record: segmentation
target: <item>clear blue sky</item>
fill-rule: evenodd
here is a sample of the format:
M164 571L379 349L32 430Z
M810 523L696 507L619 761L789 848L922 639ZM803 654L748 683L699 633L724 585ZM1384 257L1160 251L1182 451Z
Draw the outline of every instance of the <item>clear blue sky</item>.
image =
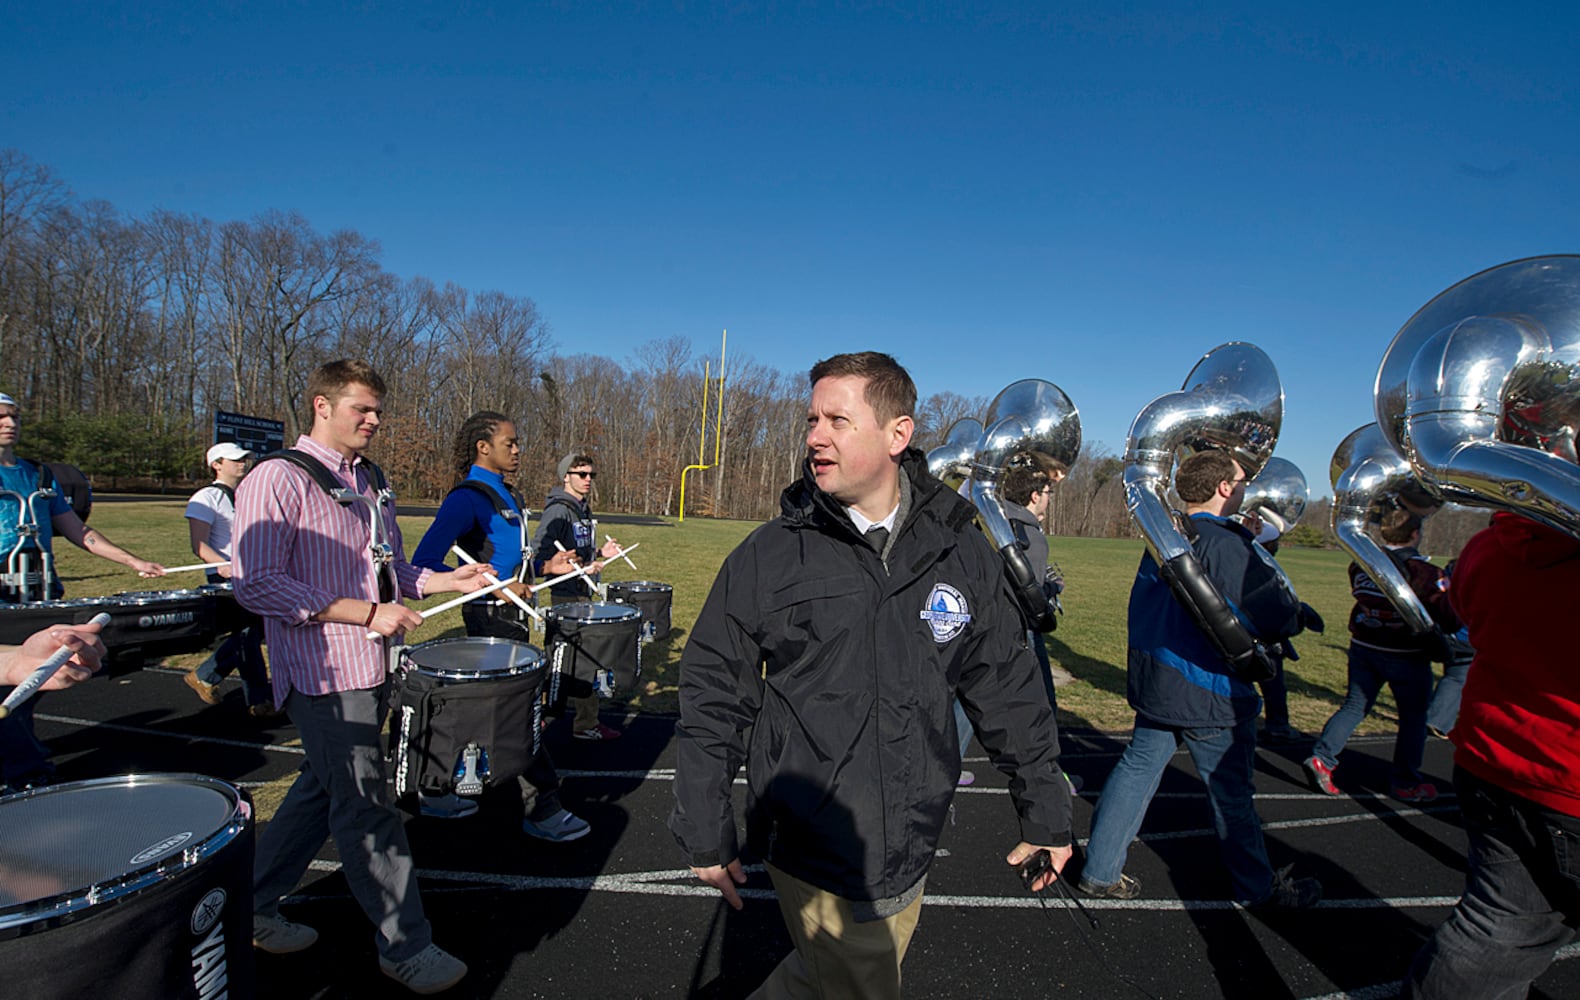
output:
M1131 418L1151 397L1176 389L1200 354L1225 340L1250 340L1271 354L1284 379L1287 415L1279 448L1322 494L1334 445L1371 416L1371 381L1392 333L1435 293L1475 271L1519 256L1580 250L1580 73L1573 58L1580 8L1436 5L931 3L919 5L503 4L130 4L110 15L103 4L22 2L0 8L0 141L55 169L80 198L101 198L134 215L159 207L230 221L275 208L301 212L320 231L351 227L381 242L388 271L533 297L553 327L558 350L626 358L643 341L682 335L710 355L727 326L731 352L792 372L841 349L888 349L910 367L921 391L990 396L1017 377L1056 381L1081 407L1087 440L1120 451Z

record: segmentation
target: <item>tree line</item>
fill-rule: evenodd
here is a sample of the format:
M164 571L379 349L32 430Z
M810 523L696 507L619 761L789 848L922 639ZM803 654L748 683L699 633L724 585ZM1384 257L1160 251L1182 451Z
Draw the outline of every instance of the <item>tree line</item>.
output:
M132 217L104 201L80 201L53 171L16 150L0 150L0 389L17 397L25 410L23 455L78 465L99 489L135 486L184 490L205 476L202 460L217 409L283 420L288 443L304 428L306 378L324 360L354 356L370 361L388 381L385 423L370 452L406 500L438 499L456 480L453 432L472 411L494 408L516 419L524 447L518 486L530 503L542 503L559 457L574 450L595 456L599 469L594 505L603 511L677 514L682 466L721 459L687 480L687 514L764 520L777 512L779 490L798 475L804 448L805 373L783 373L737 355L724 374L722 436L715 442L713 418L703 426L703 359L684 336L649 340L622 362L596 355L560 353L549 321L531 298L387 272L376 241L352 230L320 233L298 214L275 210L244 221L220 221L162 209ZM1123 498L1121 458L1089 444L1049 504L1049 533L1068 536L1136 537ZM955 419L983 414L989 400L942 392L919 401L915 443L925 450L939 443ZM1325 509L1308 513L1294 542L1332 545ZM718 377L707 388L716 406Z

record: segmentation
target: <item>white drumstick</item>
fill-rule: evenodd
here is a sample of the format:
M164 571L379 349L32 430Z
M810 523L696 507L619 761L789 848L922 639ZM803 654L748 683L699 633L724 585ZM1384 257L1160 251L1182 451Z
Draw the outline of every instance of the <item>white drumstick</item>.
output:
M538 584L529 586L529 590L534 593L564 581L580 576L586 578L585 568L578 566L572 571L550 579L545 580Z
M63 646L52 654L6 697L0 705L0 719L7 717L11 711L36 693L75 654L70 648ZM101 612L93 617L87 624L95 624L102 628L110 623L111 615Z
M578 566L576 575L580 575L595 597L599 596L597 586L586 573L584 568ZM567 551L561 543L556 540L554 544L557 550L561 552Z
M637 569L632 561L628 557L626 553L632 550L641 543L636 544L627 549L620 549L613 558L620 559L624 559L633 571L637 571ZM606 541L616 544L617 549L619 548L618 543L615 543L611 535L606 534Z
M518 595L512 591L506 589L505 596L536 620L542 621L542 615L538 610L527 603ZM451 550L463 563L473 564L477 561L457 545L453 545ZM484 573L485 577L491 584L500 582L498 577L491 573Z
M182 572L215 569L230 565L230 561L226 561L200 564L196 564L173 567L167 567L165 571L167 575Z
M509 586L511 581L499 581L485 587L465 594L436 606L420 611L420 616L425 620L434 615L458 606ZM376 640L384 637L379 632L369 630L366 637L371 640Z

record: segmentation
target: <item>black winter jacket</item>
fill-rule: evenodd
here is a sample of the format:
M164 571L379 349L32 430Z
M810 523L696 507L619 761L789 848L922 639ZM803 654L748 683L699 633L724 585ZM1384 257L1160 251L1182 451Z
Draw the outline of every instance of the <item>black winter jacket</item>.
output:
M976 509L927 473L923 455L912 448L902 461L910 486L910 508L887 548L887 565L859 536L841 505L817 489L809 472L782 493L782 516L758 528L726 559L683 653L676 795L670 827L692 866L727 864L740 853L730 787L739 767L747 765L749 843L790 875L851 900L892 899L914 886L927 872L955 790L960 765L952 707L957 692L983 745L1009 780L1023 840L1054 847L1070 844L1070 797L1057 763L1056 726L998 555L972 523Z

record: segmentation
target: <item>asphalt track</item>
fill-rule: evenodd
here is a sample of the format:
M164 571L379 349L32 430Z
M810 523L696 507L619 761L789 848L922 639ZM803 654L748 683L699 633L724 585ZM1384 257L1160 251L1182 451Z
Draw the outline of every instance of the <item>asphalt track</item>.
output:
M1225 888L1200 783L1183 752L1167 774L1126 869L1142 881L1142 899L1085 902L1102 925L1094 932L1057 897L1045 906L1025 893L1002 857L1017 839L1004 779L971 749L977 784L961 791L927 886L926 906L904 967L907 997L1011 997L1388 997L1424 936L1445 916L1462 887L1464 843L1451 793L1420 809L1383 797L1391 739L1373 737L1351 743L1337 778L1353 795L1330 799L1307 790L1298 767L1305 748L1260 751L1257 799L1273 861L1322 878L1326 897L1317 909L1297 914L1255 916L1223 901ZM570 808L592 822L593 833L577 843L549 846L519 834L520 804L512 790L490 792L478 816L462 820L412 819L408 827L436 940L469 962L470 976L448 996L514 998L738 997L753 989L790 948L766 876L754 868L739 915L689 876L663 823L671 804L673 717L637 716L627 721L627 737L609 745L571 741L563 721L548 730ZM237 683L226 681L227 703L214 708L198 702L175 671L152 668L44 695L37 708L38 734L53 747L62 780L139 772L198 771L258 790L287 783L300 761L292 726L260 724L243 715ZM283 911L322 932L314 948L293 956L258 955L258 996L267 998L411 996L378 974L371 927L351 899L329 843ZM1078 834L1087 833L1095 796L1123 741L1090 731L1065 734L1065 766L1088 782L1075 814ZM1580 997L1580 949L1572 945L1537 984L1535 997ZM1447 790L1451 747L1436 740L1428 747L1427 772Z

